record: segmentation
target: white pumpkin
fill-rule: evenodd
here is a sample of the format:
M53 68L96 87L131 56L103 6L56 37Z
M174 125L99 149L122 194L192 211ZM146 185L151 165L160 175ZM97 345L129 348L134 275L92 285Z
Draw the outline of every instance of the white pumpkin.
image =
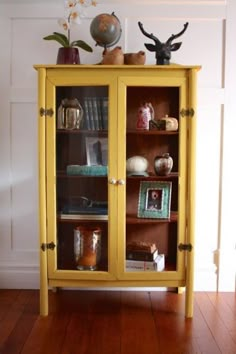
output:
M134 156L129 158L128 158L126 162L126 169L128 173L141 173L146 171L148 167L148 163L147 159L141 156Z

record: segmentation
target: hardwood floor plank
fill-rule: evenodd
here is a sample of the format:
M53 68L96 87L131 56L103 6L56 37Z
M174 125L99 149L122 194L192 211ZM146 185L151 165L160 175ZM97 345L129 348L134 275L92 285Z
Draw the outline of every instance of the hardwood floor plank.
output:
M235 308L236 306L236 299L235 297L230 299L231 300L227 300L229 294L225 293L219 293L211 292L207 294L209 295L208 296L217 313L221 319L228 331L236 332L236 313L232 307L230 305L234 304Z
M25 307L31 297L32 293L28 291L21 291L17 290L17 291L12 290L8 291L2 290L0 292L1 300L4 302L1 304L2 312L1 322L0 329L0 352L1 354L1 349L4 344L8 339L10 335L14 329L17 323L21 317ZM5 306L5 311L4 309Z
M235 316L236 316L236 292L220 292L217 294L219 294L224 297L224 299L228 305L231 309Z
M150 298L150 294L147 292L126 292L126 291L121 294L122 307L121 312L121 354L145 354L150 353L157 354L161 353L154 319L151 307Z
M199 350L197 343L191 335L192 331L192 319L185 319L184 294L179 294L172 292L152 292L151 295L152 306L154 314L157 331L158 336L160 341L160 347L161 353L173 354L188 353L188 354L197 353Z
M38 316L36 312L36 302L38 305L38 299L36 296L36 292L32 291L20 291L18 298L15 302L4 321L5 339L0 348L0 354L16 354L20 353L32 329L33 325L36 320Z
M179 294L168 292L156 292L151 294L152 296L153 309L154 309L157 326L157 330L159 334L161 350L167 354L176 354L185 353L194 354L198 353L211 354L219 354L221 353L218 346L213 337L196 303L194 305L194 315L193 319L186 319L184 315L185 305L185 294Z
M196 300L201 310L203 316L221 352L225 354L232 354L236 353L236 344L229 333L224 323L219 315L217 311L217 307L210 301L209 294L203 293L198 293Z
M66 354L70 353L77 354L120 354L120 292L111 292L99 291L97 292L90 292L89 303L83 311L78 311L72 314L71 316L61 354Z
M22 354L39 354L46 353L45 346L46 348L48 337L51 334L50 329L53 325L53 315L50 315L46 317L37 316L37 318L32 328L32 330L22 350Z
M1 290L0 293L0 327L1 325L1 321L4 321L4 319L6 315L9 311L13 304L16 300L19 295L20 291L21 290Z

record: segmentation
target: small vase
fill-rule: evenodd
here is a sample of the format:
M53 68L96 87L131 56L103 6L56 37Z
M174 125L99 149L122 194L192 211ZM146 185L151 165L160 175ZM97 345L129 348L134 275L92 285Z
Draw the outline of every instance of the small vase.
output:
M75 98L70 99L64 98L66 99L63 99L58 109L57 120L57 129L65 129L69 130L74 129L81 129L81 128L83 124L83 118L84 112L82 107L78 100Z
M168 175L171 171L173 166L173 161L172 157L170 157L169 153L165 153L161 156L156 156L154 162L154 168L157 175L164 176Z
M61 47L60 49L59 47L57 58L57 64L80 64L79 50L78 48L70 47Z
M98 227L87 226L85 227L79 226L74 231L74 251L76 266L77 270L96 270L99 265L101 258L101 229Z

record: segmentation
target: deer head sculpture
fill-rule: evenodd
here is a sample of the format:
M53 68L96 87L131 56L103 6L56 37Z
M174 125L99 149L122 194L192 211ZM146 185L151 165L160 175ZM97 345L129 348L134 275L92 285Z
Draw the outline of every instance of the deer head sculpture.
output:
M147 37L153 40L155 44L145 43L145 47L150 51L152 52L156 52L156 64L159 65L168 65L171 57L171 51L177 51L180 47L182 44L182 42L179 42L172 44L172 41L181 36L186 30L188 26L188 22L185 23L184 26L183 30L177 34L176 35L172 34L166 42L162 43L157 37L152 34L154 33L148 33L144 30L142 22L138 22L139 27L142 33Z

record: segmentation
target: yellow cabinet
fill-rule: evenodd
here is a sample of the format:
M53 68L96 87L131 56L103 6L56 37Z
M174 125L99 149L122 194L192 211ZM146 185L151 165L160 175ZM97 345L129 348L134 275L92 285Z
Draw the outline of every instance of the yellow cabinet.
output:
M35 65L38 73L39 170L40 264L40 311L42 315L48 315L48 287L154 287L177 288L186 287L186 316L191 317L193 313L194 216L195 162L196 83L198 66L125 66L73 65L69 66L51 65ZM166 162L171 164L170 156L173 164L168 171L161 170Z

